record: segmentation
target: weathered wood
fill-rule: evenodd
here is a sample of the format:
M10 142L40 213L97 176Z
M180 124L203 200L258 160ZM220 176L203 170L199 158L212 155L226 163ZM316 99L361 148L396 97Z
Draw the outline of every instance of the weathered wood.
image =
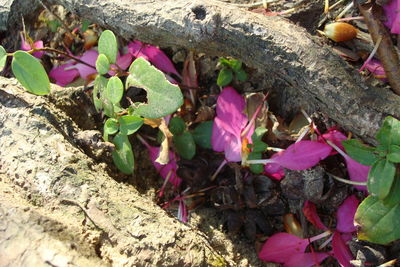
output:
M0 190L12 195L8 198L1 193L0 204L0 262L12 262L16 266L26 266L26 255L32 255L32 260L38 261L38 266L45 265L46 261L58 266L67 266L57 264L55 255L79 266L99 266L99 262L104 265L123 266L205 266L212 262L243 263L259 264L255 251L235 244L226 236L217 230L210 229L210 239L194 227L181 223L159 207L148 197L141 196L136 189L129 185L117 182L108 175L103 164L97 164L79 149L74 138L80 130L64 112L59 109L45 97L34 96L21 89L16 80L0 77ZM239 258L236 254L237 250L242 254ZM11 254L3 257L6 252ZM11 188L3 191L4 187Z
M288 114L302 107L310 112L319 111L331 118L346 129L371 141L385 116L389 114L400 118L400 97L387 90L378 89L367 85L362 77L328 47L322 44L317 38L313 37L303 29L280 17L269 17L253 13L212 0L158 0L105 0L101 1L89 0L76 1L72 0L49 0L48 2L62 5L82 17L112 30L127 39L136 39L164 47L173 46L182 47L211 55L225 56L229 55L244 61L247 65L265 71L266 79L271 79L276 101L282 112Z

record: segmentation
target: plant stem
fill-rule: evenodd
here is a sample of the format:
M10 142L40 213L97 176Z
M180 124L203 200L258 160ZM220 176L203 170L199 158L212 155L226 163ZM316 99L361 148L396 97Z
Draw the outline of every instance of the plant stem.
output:
M332 232L329 230L326 231L316 236L309 238L310 242L312 242L323 238L329 236Z
M96 67L90 64L83 61L78 58L63 51L48 47L43 47L45 48L35 48L27 52L31 54L35 52L41 51L57 53L74 60L79 63L83 64L92 68L96 69Z
M327 172L330 176L336 180L346 184L354 185L359 186L367 186L367 183L365 182L358 182L345 179L342 178L334 175L330 173Z
M211 181L215 180L215 179L219 173L222 169L228 162L225 158L221 163L220 165L210 179Z

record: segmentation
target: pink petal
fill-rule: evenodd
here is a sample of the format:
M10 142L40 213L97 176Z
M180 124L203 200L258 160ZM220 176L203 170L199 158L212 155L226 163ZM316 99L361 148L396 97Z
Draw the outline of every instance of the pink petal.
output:
M168 182L172 183L175 187L179 187L179 186L181 182L181 178L178 177L176 173L178 167L177 164L177 158L173 152L171 150L169 153L169 163L165 165L162 165L156 162L157 156L158 158L160 148L150 146L148 147L150 155L150 158L154 166L160 174L160 176L164 179L168 178L167 177L171 171L171 175L168 181Z
M225 144L229 144L230 143L232 138L234 138L234 135L229 132L225 130L226 126L225 124L220 118L216 117L214 120L212 132L211 142L213 150L217 152L223 152L225 148Z
M298 266L304 267L308 267L315 266L322 262L325 258L329 256L329 254L327 253L317 253L313 252L315 253L308 253L296 254L292 256L284 263L284 267L300 267Z
M285 176L284 168L278 164L273 163L269 163L265 165L264 170L267 175L272 178L279 181ZM277 157L284 152L279 152L274 154L271 157L271 159L273 159Z
M384 79L386 78L386 74L384 69L383 66L379 60L372 58L366 65L365 63L365 68L367 68L369 72L370 72L376 77Z
M354 224L354 217L359 204L359 200L355 197L357 196L352 195L347 198L346 199L340 206L337 211L336 218L337 216L337 224L336 228L339 232L346 233L350 233L356 231L356 228Z
M264 244L259 254L259 258L264 261L269 262L285 263L288 258L299 254L303 254L305 250L309 243L308 239L302 239L296 236L286 233L277 233L270 237Z
M116 61L118 66L123 70L125 70L129 67L132 62L132 58L133 58L131 54L129 53L126 54L122 56L121 57L119 52L118 51L117 59ZM112 76L113 76L117 73L116 72L111 70L107 73L109 74ZM112 69L113 68L117 68L118 67L114 64L111 64Z
M350 264L350 261L353 260L353 256L345 242L342 239L340 233L336 231L333 235L332 241L332 245L334 256L342 267L351 267L354 266Z
M350 179L350 180L358 182L367 182L368 174L371 167L372 166L366 166L359 163L348 156L345 159ZM363 191L367 191L367 187L365 186L353 186L357 189Z
M135 41L128 44L128 49L132 56L137 57L142 57L150 62L156 67L160 70L167 73L172 73L180 77L181 77L175 68L173 64L163 51L156 47L151 45L145 44L139 41Z
M39 49L44 47L43 42L42 40L38 40L40 41L36 41L33 45L33 47ZM42 51L38 51L40 52L34 52L32 55L37 58L41 58L44 54L46 52Z
M79 71L75 69L68 69L75 64L71 63L67 63L54 68L50 71L49 76L52 80L56 82L56 84L61 86L65 86L72 82L74 80L79 76Z
M391 29L391 33L396 34L400 34L400 1L398 0L393 0L388 3L388 4L383 6L384 11L387 19L384 23L387 27Z
M88 79L88 76L92 74L97 73L96 69L88 66L84 64L80 63L79 63L75 65L75 68L79 71L79 75L84 79ZM95 50L89 50L85 52L80 59L81 60L93 66L95 66L96 61L98 56L98 52Z
M224 150L225 154L225 159L229 162L241 162L242 142L240 137L233 136L230 141L231 142L227 142L226 141Z
M303 213L308 220L310 222L316 227L322 230L328 230L328 226L327 228L322 222L317 212L315 204L307 200L304 204L303 210L302 208Z
M26 43L26 39L25 41L21 35L21 45L20 49L24 51L28 51L32 49L31 45L27 42Z
M325 140L329 140L341 149L344 150L344 148L341 142L344 140L347 140L347 137L341 132L335 129L329 129L328 132L327 132L321 136L318 137L318 142L325 143ZM332 149L331 155L338 153L333 150Z
M217 116L214 121L211 142L214 151L220 152L224 151L226 159L231 162L236 162L241 161L242 143L242 138L241 134L243 130L248 122L248 118L243 113L245 106L245 99L237 93L232 87L225 87L218 98L216 110ZM246 137L249 143L251 143L251 136L254 131L254 127L251 127L245 137Z
M136 58L141 57L149 61L150 61L147 55L143 53L144 46L145 46L142 42L138 41L134 41L128 44L128 50L131 55Z
M273 159L273 163L278 164L285 168L293 170L302 170L310 168L314 166L320 162L318 161L325 159L330 153L332 149L329 145L317 142L311 141L301 141L291 145L280 155Z
M237 93L235 89L231 87L225 87L219 96L217 100L216 113L219 118L226 123L226 130L235 135L240 135L242 129L247 125L248 119L243 112L245 108L246 103L243 97Z

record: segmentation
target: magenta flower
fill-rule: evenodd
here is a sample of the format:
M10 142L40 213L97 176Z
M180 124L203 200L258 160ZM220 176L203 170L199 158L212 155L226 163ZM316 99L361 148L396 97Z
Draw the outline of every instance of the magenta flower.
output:
M157 68L162 71L166 73L172 73L179 77L181 77L175 68L172 62L164 52L155 46L149 45L150 44L145 44L139 41L134 41L128 44L128 50L130 54L136 58L141 57L147 60L153 64Z
M306 201L303 208L303 212L308 220L318 228L326 231L308 239L302 239L294 235L286 233L277 233L270 237L264 244L259 254L259 258L264 261L282 263L285 267L304 266L312 266L323 261L330 254L317 252L305 253L307 246L313 241L318 240L331 234L327 227L322 222L313 203ZM336 258L340 265L346 267L351 267L350 261L354 258L345 242L351 239L351 234L356 230L354 226L354 216L359 203L358 199L354 196L350 196L339 207L336 215L337 219L337 226L332 236L332 245L333 251L332 256Z
M310 222L317 228L325 231L328 230L328 227L323 224L318 214L316 209L316 205L310 201L306 200L304 204L303 209L302 208L303 213L309 222Z
M247 117L243 112L246 105L244 98L237 93L233 87L225 87L219 96L217 101L216 112L216 116L214 120L212 132L211 142L213 150L217 152L225 152L225 159L229 162L238 162L242 160L242 143L251 143L251 137L254 131L254 125L248 129L244 136L242 135L249 121ZM244 149L247 149L246 145Z
M273 155L270 159L260 160L249 160L248 163L253 163L266 164L264 169L266 173L276 180L279 180L283 178L284 168L292 170L304 170L310 168L314 166L327 157L331 153L332 149L329 145L323 143L312 141L308 141L306 140L297 142L289 146L286 150L277 153Z
M371 167L363 165L354 160L349 156L341 149L337 146L328 140L328 142L338 153L344 157L346 163L349 176L351 181L356 182L366 183L367 181L369 171ZM362 191L367 191L367 187L364 185L354 185L355 188Z
M49 73L49 77L59 85L63 87L69 84L75 80L79 75L79 73L77 69L70 67L74 66L74 63L67 63L53 68Z
M365 64L365 68L369 70L368 71L372 73L375 78L386 79L386 74L384 69L383 66L379 60L372 58L370 61Z
M89 80L92 75L97 73L96 69L88 66L82 63L78 63L71 60L68 63L55 67L50 71L49 76L57 84L61 86L66 86L80 76L82 79ZM92 49L85 52L81 57L76 57L90 65L95 66L98 55L98 51ZM132 56L128 53L122 56L118 52L117 59L117 64L121 69L126 70L132 62ZM111 75L115 75L115 71L110 70L109 73ZM115 68L116 67L113 63L111 66Z
M357 209L359 205L359 200L353 195L351 195L340 205L337 211L336 217L337 219L337 223L336 228L339 232L344 233L351 233L356 231L356 227L354 224L354 217Z
M383 6L384 11L387 19L384 23L391 31L391 33L396 34L400 34L400 0L392 0L387 4Z
M284 264L285 267L298 266L310 267L314 265L319 263L329 256L327 253L305 253L307 246L312 242L327 236L331 233L328 231L316 236L309 239L303 239L291 234L285 233L279 233L275 234L268 239L264 244L259 254L259 258L264 261L269 262L275 262Z
M33 49L34 48L39 49L44 47L43 42L42 40L37 41L31 45L25 40L22 37L21 44L21 50L25 51L29 51ZM37 51L39 52L34 52L32 55L37 58L41 58L44 54L46 52L42 51Z

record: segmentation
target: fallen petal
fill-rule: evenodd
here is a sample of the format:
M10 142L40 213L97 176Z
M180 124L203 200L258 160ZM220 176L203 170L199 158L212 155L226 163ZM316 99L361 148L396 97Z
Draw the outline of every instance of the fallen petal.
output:
M273 159L274 163L278 164L285 168L293 170L302 170L310 168L314 166L320 162L318 161L325 159L330 153L332 149L329 145L317 142L311 141L301 141L291 145L284 151L278 156Z
M42 40L38 40L40 41L36 41L33 45L33 48L39 49L44 47L43 42ZM37 58L41 58L44 54L46 52L42 51L37 51L39 52L34 52L32 55Z
M350 267L354 266L350 264L350 261L353 260L353 256L350 251L349 247L346 244L342 239L340 233L336 231L333 235L332 242L333 253L339 264L343 267Z
M75 65L75 68L78 70L80 77L86 80L91 74L93 74L97 73L96 69L88 66L84 64L80 63L79 63ZM89 50L85 52L80 59L81 60L84 62L93 66L95 66L96 61L98 56L98 52L95 50Z
M74 80L79 76L79 74L78 70L74 69L68 69L75 64L71 63L66 63L68 64L61 65L52 69L49 74L49 76L56 84L61 86L65 86L72 82Z
M328 230L328 226L327 228L322 222L317 212L316 205L313 203L307 200L304 205L303 210L302 208L303 213L308 220L310 222L316 227L322 230Z
M345 199L345 200L339 207L337 211L336 217L337 219L337 224L336 228L339 232L344 233L350 233L356 231L356 228L354 224L354 217L359 204L359 200L355 197L357 196L352 195Z
M384 11L387 19L384 23L390 30L391 28L391 33L396 34L400 34L400 1L398 0L391 0L393 1L389 1L389 3L383 6Z
M270 237L264 244L259 254L259 258L264 261L269 262L285 263L287 259L294 255L299 254L299 255L304 254L304 252L309 243L308 239L303 239L293 235L286 233L277 233Z

